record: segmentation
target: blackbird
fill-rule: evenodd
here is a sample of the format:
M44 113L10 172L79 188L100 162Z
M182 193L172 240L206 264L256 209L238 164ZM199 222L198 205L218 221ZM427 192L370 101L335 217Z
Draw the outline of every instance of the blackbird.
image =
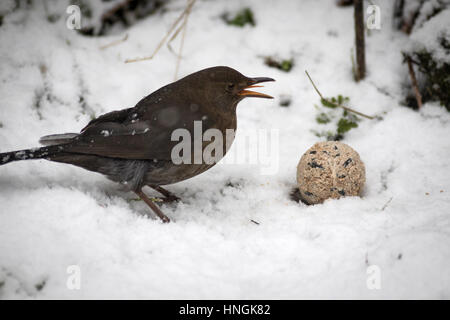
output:
M199 71L163 87L140 100L134 107L107 113L91 121L78 133L57 134L41 137L40 142L43 147L10 152L0 154L0 165L19 160L45 159L51 161L70 164L105 175L111 180L124 184L131 191L135 192L157 215L164 222L171 221L141 189L146 185L156 190L164 196L163 201L173 201L179 198L160 186L169 185L193 177L211 168L217 162L189 161L179 163L173 159L172 150L179 142L171 137L175 129L186 129L192 140L191 147L193 151L196 122L201 124L202 133L209 129L217 129L225 136L228 129L237 130L236 107L239 102L246 97L273 98L268 95L248 90L257 84L275 80L267 77L248 78L230 67L218 66ZM201 145L202 151L208 145L202 141ZM227 147L231 145L232 141L227 141ZM233 141L234 136L226 136ZM224 156L227 148L223 149Z

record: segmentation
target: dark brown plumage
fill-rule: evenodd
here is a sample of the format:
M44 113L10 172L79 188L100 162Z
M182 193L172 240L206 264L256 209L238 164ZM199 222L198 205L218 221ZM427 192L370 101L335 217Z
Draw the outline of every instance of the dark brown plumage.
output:
M93 120L78 134L73 133L52 135L41 138L40 142L46 146L36 149L30 149L0 154L0 165L19 160L42 159L71 164L106 175L111 180L122 183L141 197L164 222L171 221L142 191L143 186L148 185L164 195L165 202L179 199L161 187L193 177L212 167L216 163L186 164L174 164L172 157L172 150L179 141L172 141L171 136L175 129L185 128L194 140L194 121L201 121L202 131L214 128L220 130L225 138L227 128L236 130L236 106L244 97L254 97L273 98L267 95L251 91L245 89L262 82L275 80L268 78L249 78L228 67L212 67L195 73L159 89L137 103L135 107L108 113ZM194 144L192 140L192 157L194 154ZM227 151L224 146L223 156ZM203 143L202 148L209 144Z

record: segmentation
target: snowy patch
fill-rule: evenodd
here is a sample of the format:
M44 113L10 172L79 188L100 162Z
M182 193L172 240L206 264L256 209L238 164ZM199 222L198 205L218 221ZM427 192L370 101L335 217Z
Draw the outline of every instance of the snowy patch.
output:
M103 135L105 137L107 137L111 135L111 132L108 130L103 130L101 131L101 135Z
M0 166L0 298L74 299L80 298L220 299L377 298L450 298L450 144L450 114L443 108L428 102L419 113L401 106L404 70L401 52L405 44L404 35L391 29L392 0L380 0L383 26L366 37L368 78L357 84L352 79L350 50L354 46L353 11L336 7L335 1L274 1L246 0L244 4L254 11L256 26L240 28L226 25L219 18L223 12L237 12L245 5L239 1L197 1L189 21L179 75L183 76L210 66L228 65L248 76L274 77L277 81L266 86L263 91L275 97L290 96L289 107L280 107L280 100L246 99L239 103L236 140L242 138L240 130L279 129L279 172L269 176L261 176L259 167L249 164L229 165L220 163L205 173L166 188L181 198L180 202L160 205L173 222L166 225L155 219L145 203L101 175L69 165L44 161L23 161ZM186 4L185 0L173 0L164 14L155 15L113 35L96 38L83 36L66 28L63 17L55 23L47 22L45 6L7 14L0 29L0 81L0 118L5 127L0 132L0 151L19 150L36 145L38 137L55 133L78 132L96 115L132 106L151 92L173 81L176 58L164 45L152 61L125 64L124 59L151 54ZM296 185L296 166L302 154L318 140L310 130L318 128L315 105L321 102L304 73L306 68L325 97L349 95L351 107L372 115L382 116L383 120L362 120L343 140L359 153L366 166L366 183L362 198L349 197L310 207L292 200L290 194ZM267 67L260 57L269 55L292 56L296 61L289 73ZM79 266L81 274L81 290L70 290L67 285L69 266ZM371 289L367 284L370 270L380 270L380 289ZM123 37L125 33L130 34L127 41L104 50L98 47ZM55 9L64 14L67 2L55 1ZM432 32L434 23L449 23L437 15L426 32ZM161 197L155 190L144 188L149 197Z
M408 51L413 51L418 52L422 50L426 50L432 54L434 59L435 60L441 63L450 63L450 56L449 49L445 49L441 43L445 38L447 42L450 42L450 9L448 9L440 12L429 20L424 22L423 26L411 34L411 38L412 42L409 46Z

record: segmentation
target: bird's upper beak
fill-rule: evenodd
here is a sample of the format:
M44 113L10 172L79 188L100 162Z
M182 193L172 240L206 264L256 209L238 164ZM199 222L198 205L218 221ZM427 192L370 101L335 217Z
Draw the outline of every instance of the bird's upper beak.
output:
M254 78L249 78L249 82L248 80L249 85L242 90L238 92L239 97L240 96L247 97L256 97L273 99L273 97L265 94L253 91L247 90L245 90L249 88L264 87L256 84L264 82L272 81L276 81L274 79L266 77L256 77Z

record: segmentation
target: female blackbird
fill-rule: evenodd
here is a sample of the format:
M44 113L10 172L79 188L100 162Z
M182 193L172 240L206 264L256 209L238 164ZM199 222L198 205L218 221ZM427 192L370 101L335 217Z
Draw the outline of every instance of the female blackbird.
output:
M212 167L217 162L195 161L174 161L172 149L179 143L172 135L178 128L188 132L191 140L191 155L195 154L194 146L199 144L194 141L199 122L202 134L209 129L218 129L225 138L228 129L236 130L236 105L245 97L273 98L264 94L247 90L256 84L275 80L265 77L249 78L229 67L219 66L202 70L161 88L141 100L134 107L105 114L91 121L78 133L59 134L42 137L39 142L45 147L4 153L0 153L0 165L19 160L44 159L57 162L66 163L106 175L111 180L125 184L129 189L134 192L165 222L171 221L142 191L143 186L147 185L164 195L163 201L171 201L179 199L161 187L193 177ZM203 151L207 144L201 141L200 146ZM227 138L233 140L234 136L227 135ZM232 141L227 141L227 147L231 145ZM226 147L221 156L226 153Z

